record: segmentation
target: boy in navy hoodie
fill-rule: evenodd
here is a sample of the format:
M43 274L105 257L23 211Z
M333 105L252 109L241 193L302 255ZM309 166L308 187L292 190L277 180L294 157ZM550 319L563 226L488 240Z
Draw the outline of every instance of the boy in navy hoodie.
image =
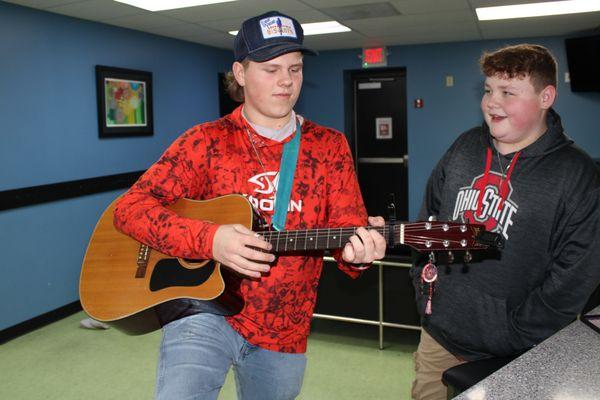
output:
M600 282L600 174L590 157L564 134L559 115L552 109L556 96L556 60L545 47L523 44L504 48L483 55L480 61L486 80L481 106L485 123L462 134L441 159L430 176L420 215L421 220L433 214L439 219L484 224L488 230L500 233L507 243L500 253L479 254L463 267L438 265L439 272L433 284L422 280L423 264L419 261L411 271L417 294L417 305L422 317L423 329L418 350L414 355L416 376L412 392L413 399L446 399L446 388L441 381L443 371L462 362L518 354L536 345L570 323L582 309L587 299ZM434 285L430 296L429 285Z

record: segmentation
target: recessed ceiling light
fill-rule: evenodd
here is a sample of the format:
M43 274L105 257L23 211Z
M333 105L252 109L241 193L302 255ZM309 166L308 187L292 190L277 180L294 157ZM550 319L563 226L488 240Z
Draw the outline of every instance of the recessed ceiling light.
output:
M346 32L351 31L351 29L341 24L336 21L326 21L324 22L312 23L302 24L304 35L313 35L333 33Z
M235 1L237 0L113 0L118 2L128 4L133 6L151 11L160 11L181 8L197 6Z
M579 13L600 11L600 0L568 0L566 1L556 1L533 3L514 5L487 7L476 8L476 12L479 20L493 20L517 18L522 18L555 15Z
M301 24L305 36L314 35L334 33L351 31L351 29L345 26L340 24L336 21L324 21L326 22L311 23ZM232 35L237 35L238 31L229 31L228 33Z

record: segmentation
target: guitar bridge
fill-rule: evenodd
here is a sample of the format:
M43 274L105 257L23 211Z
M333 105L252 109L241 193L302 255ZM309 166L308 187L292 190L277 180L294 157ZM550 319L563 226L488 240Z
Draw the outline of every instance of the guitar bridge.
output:
M138 253L137 264L138 268L136 270L135 278L145 278L146 270L151 249L150 247L144 244L140 244L140 248Z

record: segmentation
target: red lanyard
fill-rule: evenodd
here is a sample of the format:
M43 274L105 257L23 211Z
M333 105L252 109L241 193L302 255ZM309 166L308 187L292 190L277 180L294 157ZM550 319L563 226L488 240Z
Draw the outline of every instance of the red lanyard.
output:
M506 179L501 178L500 186L499 189L500 201L498 206L498 210L502 210L505 201L508 195L509 187L509 182L516 163L522 151L518 151L513 157L507 168L506 175ZM489 182L489 172L490 172L493 155L491 147L487 147L487 151L486 164L485 168L483 184L480 192L476 216L480 216L481 214L483 199L484 192Z

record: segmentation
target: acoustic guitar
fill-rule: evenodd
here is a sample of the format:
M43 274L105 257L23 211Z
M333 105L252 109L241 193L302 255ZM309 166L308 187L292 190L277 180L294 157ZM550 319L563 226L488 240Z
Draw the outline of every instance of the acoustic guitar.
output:
M83 308L92 318L109 324L129 334L144 334L160 328L162 324L160 312L161 306L180 299L193 299L201 301L207 311L225 315L239 312L244 304L235 290L242 278L213 260L189 260L166 255L118 231L113 224L113 218L115 201L104 211L93 233L85 255L81 271L79 292ZM387 224L383 227L367 227L379 231L386 239L388 246L407 245L419 251L456 250L475 250L501 246L500 235L485 231L483 225L445 222L418 222ZM182 199L167 208L184 217L211 221L219 224L240 224L255 231L259 222L253 208L246 198L240 195L228 195L210 200L202 201ZM343 247L356 232L356 227L277 231L257 231L262 237L273 245L273 253L291 253L319 251Z

